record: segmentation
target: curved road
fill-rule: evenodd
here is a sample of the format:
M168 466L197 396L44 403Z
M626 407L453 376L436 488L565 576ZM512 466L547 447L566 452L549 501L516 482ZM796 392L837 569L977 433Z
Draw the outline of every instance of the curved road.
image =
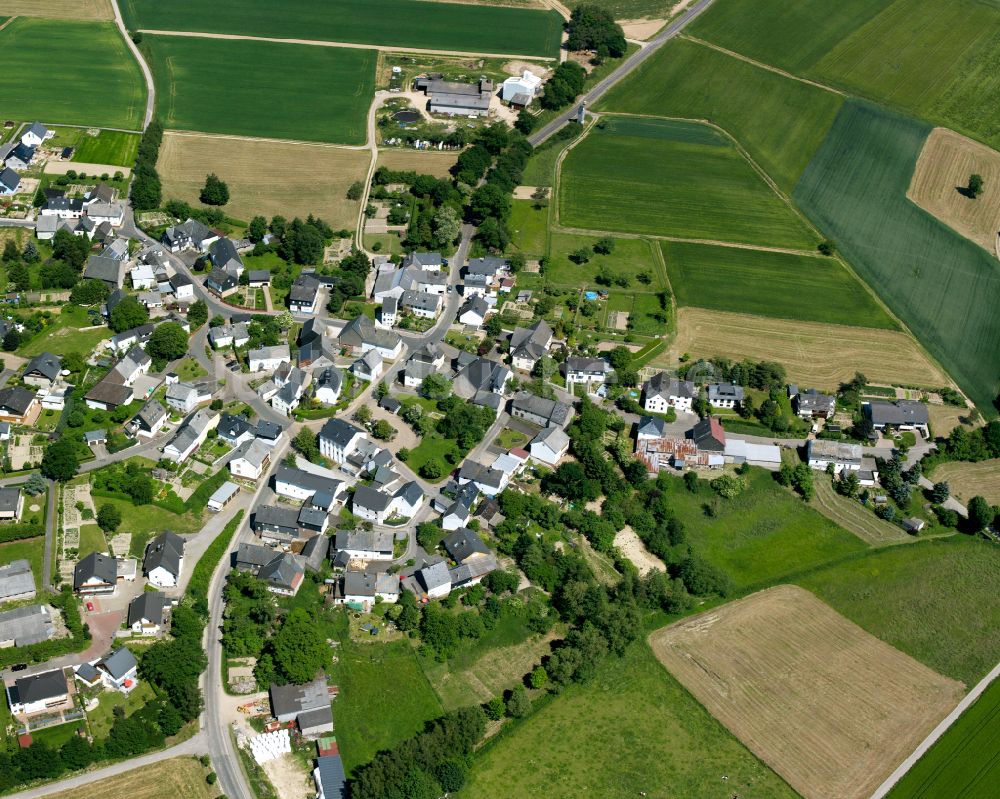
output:
M143 74L147 88L147 101L142 128L143 132L152 120L155 107L155 86L152 73L135 43L132 40L125 26L118 4L118 0L111 0L115 22L125 41L139 65Z
M566 124L576 119L580 103L592 104L650 57L664 44L677 36L712 4L713 0L700 0L694 4L677 20L665 27L663 31L649 41L647 45L638 50L611 73L596 84L584 95L576 100L570 110L562 112L558 117L530 135L527 140L534 146L538 146Z

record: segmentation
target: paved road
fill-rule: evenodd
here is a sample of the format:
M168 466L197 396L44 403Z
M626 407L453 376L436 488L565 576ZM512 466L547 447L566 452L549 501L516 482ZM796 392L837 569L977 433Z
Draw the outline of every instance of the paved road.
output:
M997 664L959 703L928 735L918 746L912 754L875 790L869 799L882 799L933 745L981 695L991 683L1000 676L1000 664Z
M77 789L96 781L117 775L171 758L181 756L198 756L206 752L205 734L200 732L191 738L175 746L72 777L35 788L8 795L5 799L37 799L57 792Z
M558 117L530 135L528 139L533 146L537 146L555 133L567 123L576 120L578 108L581 102L592 104L662 47L667 42L679 35L686 27L712 4L713 0L700 0L694 4L678 19L664 28L662 32L649 40L648 44L637 51L574 103L570 110L562 112Z
M155 86L152 74L140 51L131 38L125 26L118 4L118 0L112 0L112 7L114 12L115 22L125 41L139 65L143 73L147 89L147 100L142 129L146 129L152 120L155 107Z

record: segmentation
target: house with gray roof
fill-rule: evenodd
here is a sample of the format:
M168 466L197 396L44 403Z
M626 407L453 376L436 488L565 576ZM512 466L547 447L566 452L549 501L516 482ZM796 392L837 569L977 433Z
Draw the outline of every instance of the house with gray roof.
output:
M102 672L102 677L107 687L125 694L129 693L137 686L137 672L138 664L132 652L125 647L121 647L104 658L97 665L98 670Z
M114 289L122 288L124 267L121 261L109 255L99 254L101 255L91 255L86 262L83 274L83 279L92 279L101 281Z
M16 486L6 486L0 487L0 522L15 522L19 521L22 513L24 500L21 487Z
M279 722L283 724L294 721L299 727L304 736L307 729L312 737L333 730L333 722L331 704L325 676L321 675L311 682L301 685L283 685L271 684L269 692L272 715Z
M130 602L127 615L127 625L134 633L147 636L158 634L164 623L165 609L169 606L169 602L163 592L155 591L145 591Z
M338 531L335 536L332 551L336 553L345 552L350 559L365 560L391 560L393 556L393 548L394 534L389 531L374 531L357 530L353 531Z
M290 553L281 553L276 555L257 572L257 576L268 584L268 591L284 596L295 596L300 587L304 577L304 564L299 557Z
M69 701L69 686L64 672L60 669L45 672L16 679L12 685L6 686L8 704L13 715L18 716L29 716L39 713L50 712L63 708Z
M366 439L367 433L342 419L331 418L321 428L318 438L318 444L321 455L340 465L344 464L362 440Z
M177 252L188 249L194 249L205 253L209 245L219 238L214 234L202 223L193 219L188 219L183 223L167 228L162 237L163 242L171 252Z
M360 356L369 350L374 349L385 359L393 360L399 356L402 349L402 338L393 331L376 328L374 323L367 315L362 314L346 324L337 338L341 346L351 349L354 355Z
M81 595L88 595L113 593L116 587L118 572L118 562L113 556L102 553L91 553L78 562L74 568L74 590Z
M538 360L547 354L553 339L553 333L549 325L543 320L539 320L529 328L516 327L511 335L510 344L511 363L514 368L523 371L530 372Z
M27 559L19 559L0 566L0 602L20 601L32 599L36 596L35 580L30 563Z
M448 595L452 588L451 577L447 562L442 560L417 570L415 574L417 588L424 598L429 599L441 598Z
M483 357L477 357L457 371L452 382L452 389L454 394L463 399L470 400L479 392L486 392L500 396L504 394L508 383L512 376L511 371L500 363Z
M865 416L871 420L873 427L877 430L883 430L887 427L903 430L919 430L926 438L929 434L929 416L927 407L923 402L908 400L898 400L894 401L872 401L864 403L863 410Z
M643 386L643 407L646 411L656 413L667 413L671 407L678 411L691 411L695 400L699 394L698 388L693 382L680 380L664 372L659 372L648 380Z
M0 613L0 648L27 646L49 640L55 636L55 629L51 612L48 606L37 604L17 608Z
M541 397L522 390L513 396L510 406L510 416L528 421L541 427L553 426L563 428L567 425L573 414L573 407L562 402Z
M836 402L835 397L823 394L814 389L799 391L792 399L793 405L798 416L805 419L814 419L819 418L826 419L834 415Z
M290 506L268 505L260 505L255 509L253 527L254 531L264 543L272 545L288 545L299 536L298 509Z
M147 546L144 557L143 570L150 584L160 587L175 587L178 583L183 567L185 540L172 532L166 531L154 538Z
M211 262L214 268L231 275L238 281L244 269L244 265L233 241L226 237L222 237L208 247Z
M20 187L20 178L19 174L9 167L5 167L0 170L0 195L4 195L8 196L17 193Z
M163 456L176 463L183 463L206 439L209 431L217 425L219 416L203 408L192 414L180 427L172 439L163 449Z
M556 465L560 459L566 455L570 442L568 435L558 426L543 427L531 441L528 447L531 457L550 466Z
M739 406L743 401L745 392L743 386L738 385L731 383L713 383L708 386L708 401L713 408L726 409L733 409Z

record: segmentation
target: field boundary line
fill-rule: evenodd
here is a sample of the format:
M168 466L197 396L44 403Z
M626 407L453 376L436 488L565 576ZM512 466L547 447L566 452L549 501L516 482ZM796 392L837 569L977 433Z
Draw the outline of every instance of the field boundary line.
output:
M246 136L231 134L223 134L168 128L163 132L180 137L246 141L279 144L303 145L335 149L360 151L369 149L369 145L346 145L315 141Z
M143 55L127 30L119 7L118 0L110 0L113 14L113 21L124 40L127 48L132 54L139 66L145 82L147 94L145 111L142 124L142 131L145 131L153 119L155 111L156 89L152 72Z
M164 37L180 37L263 42L309 46L411 53L426 55L453 56L476 58L480 57L516 60L556 61L557 59L549 56L445 50L384 45L289 38L270 37L190 31L173 31L154 29L140 29L138 33Z
M690 41L694 43L720 52L728 56L752 65L756 67L814 87L844 97L848 96L847 92L794 74L768 64L758 61L736 52L688 34L681 34L679 37Z
M17 19L19 17L15 15L16 16L12 16L0 25L0 31L1 31Z
M958 719L985 691L1000 674L1000 662L987 675L983 677L946 717L938 724L918 746L871 795L870 799L883 799L894 786L929 750Z

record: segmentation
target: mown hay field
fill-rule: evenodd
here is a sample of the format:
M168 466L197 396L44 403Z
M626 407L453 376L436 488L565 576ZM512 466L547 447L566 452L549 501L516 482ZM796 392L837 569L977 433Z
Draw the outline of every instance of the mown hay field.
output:
M321 217L335 229L355 227L360 209L360 202L346 200L346 191L352 182L364 179L369 162L369 152L316 144L257 141L168 131L164 137L157 165L163 184L164 197L180 199L196 205L207 174L214 172L229 185L230 200L224 209L232 216L246 220L257 214L267 216L304 217L311 213Z
M1000 290L1000 262L906 199L906 192L930 126L854 99L845 105L826 140L796 188L795 200L819 228L835 240L849 262L926 347L946 367L966 394L983 410L990 407L1000 388L997 354L1000 350L1000 306L994 301Z
M114 25L108 22L57 20L24 17L15 19L0 31L0 91L4 118L48 123L136 129L141 125L146 99L145 87L138 65Z
M128 797L132 799L175 799L180 796L186 799L210 799L218 795L218 790L206 783L206 771L195 758L179 757L158 762L89 784L87 792L96 797ZM79 799L79 788L51 794L51 799Z
M899 327L863 285L837 259L751 249L662 241L661 246L672 288L679 305L748 313L781 318L894 329Z
M25 16L72 19L77 20L110 20L114 19L110 0L4 0L0 11L9 16Z
M1000 681L994 681L980 697L944 734L934 745L902 778L888 795L889 799L932 799L943 796L967 797L973 799L993 796L1000 781Z
M442 178L450 178L450 168L457 162L458 151L424 151L407 148L383 148L378 151L377 166L384 166L390 170L407 171L412 170L420 174L427 174Z
M199 0L164 0L157 2L142 0L124 0L122 10L128 29L199 31L292 39L317 40L407 48L418 48L480 53L557 56L562 30L562 19L555 11L470 4L425 2L414 0L284 0L277 14L275 4L266 0L216 0L210 4Z
M265 137L355 145L365 144L367 136L367 116L374 92L375 51L253 41L217 40L163 36L145 36L144 44L157 87L159 117L167 128L256 137ZM270 171L266 159L258 164L262 174Z
M952 493L959 501L966 502L976 495L982 496L991 504L1000 504L1000 459L990 459L979 462L949 462L941 464L934 469L932 478L935 482L940 481L948 482Z
M626 799L643 795L679 799L730 799L735 793L747 798L790 799L797 794L721 726L678 682L665 672L644 642L635 642L621 659L609 656L598 667L596 676L585 684L568 687L509 732L496 738L476 757L461 796L471 799L537 799L577 799L584 796Z
M832 4L823 0L801 0L793 4L777 0L720 0L691 27L692 34L763 62L886 103L972 136L997 148L1000 142L1000 6L980 0L955 0L946 4L930 0L846 0Z
M816 246L817 236L770 187L725 136L707 125L682 121L628 117L605 117L566 155L562 163L558 198L561 223L572 228L624 232L806 249Z
M928 404L929 419L932 435L937 436L947 436L956 427L963 423L962 419L967 417L970 412L968 408L944 404Z
M859 502L840 495L835 491L831 479L824 475L817 475L814 481L815 493L809 504L817 511L843 529L852 533L862 540L873 546L882 546L907 542L912 542L916 540L898 526L883 520L876 516L870 509L863 506Z
M714 123L732 135L784 192L790 193L829 129L843 101L842 96L783 76L688 40L678 39L664 46L606 95L598 104L599 109L635 114L702 119Z
M997 236L1000 231L1000 153L952 131L942 128L935 128L928 137L921 151L907 194L909 199L962 235L980 245L992 255L996 254ZM983 192L978 198L969 197L964 191L971 174L980 174L983 179Z
M961 684L943 677L851 623L807 591L794 586L777 586L665 627L650 636L650 646L663 664L711 713L806 799L860 799L865 798L957 703L963 693Z
M785 366L790 380L817 388L836 389L841 382L850 380L858 370L874 382L935 388L950 384L948 377L928 358L908 335L901 332L777 319L693 308L679 308L676 339L669 353L658 362L676 368L678 357L684 353L707 358L715 356L777 361Z
M969 688L981 679L1000 659L1000 605L996 590L1000 574L1000 550L992 543L960 534L944 539L919 540L911 545L880 548L861 558L846 560L794 580L852 621L874 635L949 678L962 681Z

